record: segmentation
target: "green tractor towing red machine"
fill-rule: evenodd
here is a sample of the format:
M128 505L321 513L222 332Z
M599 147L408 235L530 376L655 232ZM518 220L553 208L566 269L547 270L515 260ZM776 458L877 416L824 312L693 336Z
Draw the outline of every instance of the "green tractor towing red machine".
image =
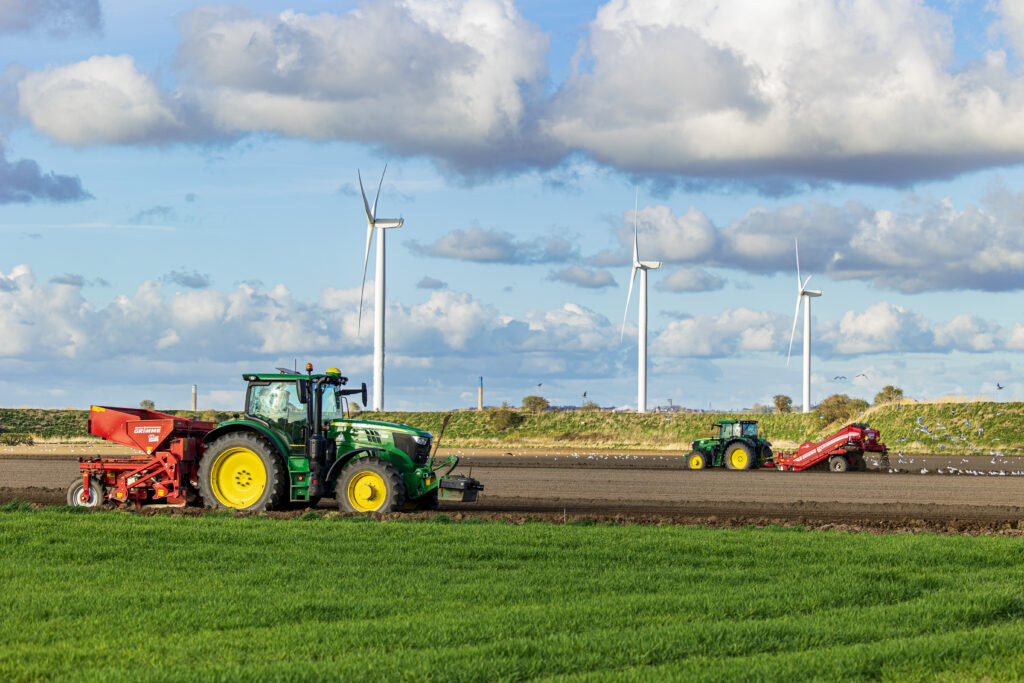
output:
M764 466L773 462L771 443L758 435L758 421L740 420L723 420L715 422L712 435L694 440L691 445L692 452L687 456L687 466L693 470L723 466L735 470L746 470Z
M879 431L871 428L867 423L852 423L817 442L804 441L795 451L772 453L772 444L758 435L758 422L746 420L723 420L715 423L713 435L692 441L692 451L686 458L688 469L700 470L710 466L724 466L730 469L743 470L765 467L774 467L783 471L803 471L827 462L829 471L842 473L852 469L864 471L867 467L864 456L869 453L876 457L881 467L888 467L888 448L881 440Z
M471 477L450 474L459 461L456 455L436 463L430 451L438 445L431 433L405 425L344 417L348 395L359 394L366 404L366 388L344 389L347 379L334 367L319 375L307 364L307 373L289 372L243 374L247 386L244 413L219 424L144 409L92 406L89 419L89 433L143 451L143 456L80 459L80 475L69 486L67 497L69 505L86 506L161 503L181 506L201 500L205 506L251 510L277 510L292 505L315 506L321 497L335 497L341 511L386 513L404 508L435 509L441 499L471 502L484 487Z

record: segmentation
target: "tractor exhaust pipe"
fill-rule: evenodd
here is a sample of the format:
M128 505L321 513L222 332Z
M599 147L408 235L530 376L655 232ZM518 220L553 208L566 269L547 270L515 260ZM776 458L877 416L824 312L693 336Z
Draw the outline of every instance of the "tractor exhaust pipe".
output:
M308 496L312 498L322 495L323 487L321 474L326 462L326 440L323 435L322 401L323 385L327 378L323 377L312 383L312 390L309 398L312 402L312 424L307 448L309 464L309 479Z

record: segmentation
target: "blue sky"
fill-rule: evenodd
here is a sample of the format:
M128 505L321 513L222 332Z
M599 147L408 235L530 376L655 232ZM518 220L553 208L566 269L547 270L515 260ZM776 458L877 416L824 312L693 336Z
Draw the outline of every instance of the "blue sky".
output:
M796 295L793 238L800 239L802 270L825 295L813 302L813 401L841 392L870 400L887 383L923 400L951 394L1021 400L1019 294L1024 284L1024 118L1024 10L1005 0L954 2L869 1L561 2L487 0L201 4L169 1L135 2L0 0L0 406L84 407L92 403L186 407L195 382L201 407L239 408L242 372L312 361L317 367L338 366L356 381L371 380L372 329L356 326L366 229L355 171L373 187L388 162L378 213L406 219L388 238L388 348L386 409L443 409L475 405L477 376L483 376L488 405L540 393L556 404L579 404L583 393L605 406L636 406L636 295L620 342L630 270L634 190L639 187L640 258L665 262L649 279L648 404L736 409L800 393L800 330L786 365ZM364 315L374 303L368 281Z

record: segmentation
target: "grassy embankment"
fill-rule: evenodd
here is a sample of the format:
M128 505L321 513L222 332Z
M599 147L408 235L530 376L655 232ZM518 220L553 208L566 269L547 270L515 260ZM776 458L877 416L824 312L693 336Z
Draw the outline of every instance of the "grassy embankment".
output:
M536 414L518 412L522 420L518 425L501 430L493 412L462 411L453 413L444 435L443 446L463 448L516 448L688 450L691 440L709 433L714 420L734 418L759 419L762 433L778 448L791 448L804 440L818 440L850 421L866 421L879 430L891 450L912 453L989 454L992 450L1008 455L1024 455L1024 403L973 402L969 403L908 403L875 407L860 415L828 425L818 413L749 415L710 413L650 414L591 412L546 413ZM14 409L0 409L0 432L31 435L38 440L86 438L87 411ZM438 434L445 412L364 412L363 417L410 424ZM215 420L227 418L228 413L171 411ZM920 430L918 416L928 433Z
M865 422L880 430L883 441L894 451L902 450L907 453L989 454L993 450L1008 455L1024 455L1024 403L973 402L969 403L923 403L879 406L852 417L829 424L817 412L761 415L704 413L675 415L591 412L523 414L523 422L516 427L498 432L487 412L455 412L443 436L447 446L468 447L609 448L686 450L693 439L710 434L712 423L721 419L757 419L760 424L760 431L777 448L792 448L804 440L819 440L852 421ZM367 417L412 424L438 434L444 413L363 413ZM918 416L929 433L920 430Z
M315 516L285 521L255 516L158 517L52 508L33 512L11 504L0 510L3 598L0 602L0 680L395 680L480 681L559 677L563 680L689 680L1018 679L1024 675L1024 569L1019 538L856 534L777 529L714 530L701 528L403 521Z

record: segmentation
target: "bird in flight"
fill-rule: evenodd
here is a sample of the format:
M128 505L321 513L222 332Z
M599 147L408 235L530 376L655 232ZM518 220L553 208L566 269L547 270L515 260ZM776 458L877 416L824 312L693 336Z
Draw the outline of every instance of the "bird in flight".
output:
M860 373L856 375L855 378L864 377L867 379L871 379L864 373Z
M587 394L587 393L585 390L582 395L583 398L586 398Z
M996 386L997 390L1002 390L1004 387L1000 384L997 381Z
M542 383L538 383L537 385L538 387L542 386Z
M845 380L847 379L846 376L835 376L833 381L838 380Z

